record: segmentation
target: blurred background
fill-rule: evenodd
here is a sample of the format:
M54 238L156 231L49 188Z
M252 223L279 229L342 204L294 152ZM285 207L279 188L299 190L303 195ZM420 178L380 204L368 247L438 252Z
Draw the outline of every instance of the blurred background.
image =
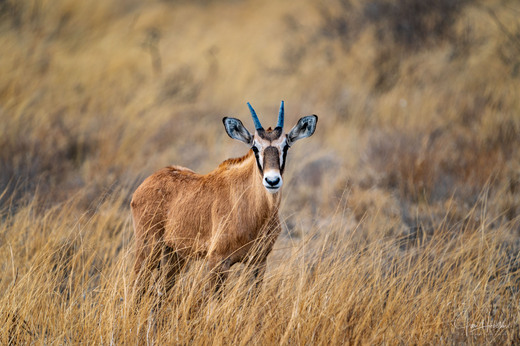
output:
M43 209L63 202L74 196L80 211L88 210L104 196L118 190L128 201L135 187L153 171L173 163L207 174L225 159L243 155L248 148L226 136L221 120L223 116L236 116L253 129L246 103L251 101L265 126L274 125L280 100L286 101L286 128L292 127L300 116L317 114L320 118L315 136L297 144L289 154L282 214L289 233L297 234L296 224L321 224L340 209L346 225L369 219L378 224L384 235L427 233L433 223L443 219L456 229L474 207L485 207L497 225L517 219L520 211L520 3L512 0L418 0L242 1L33 0L0 0L0 187L2 208L12 210L36 197Z

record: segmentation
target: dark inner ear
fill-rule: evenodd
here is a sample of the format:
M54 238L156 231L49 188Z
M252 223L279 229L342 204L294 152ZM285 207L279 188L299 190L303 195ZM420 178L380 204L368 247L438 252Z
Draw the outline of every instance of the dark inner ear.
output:
M227 133L231 138L239 140L251 146L253 142L253 137L246 128L245 128L240 120L235 118L225 117L223 121L224 126Z
M292 145L295 141L311 136L314 132L316 127L317 119L317 115L313 115L309 116L301 117L298 122L291 130L288 134L289 145Z

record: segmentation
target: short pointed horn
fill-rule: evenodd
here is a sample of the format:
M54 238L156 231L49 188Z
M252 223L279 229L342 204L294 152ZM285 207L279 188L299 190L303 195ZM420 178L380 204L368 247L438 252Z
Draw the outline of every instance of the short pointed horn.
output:
M254 123L256 131L257 130L263 129L263 128L254 109L253 108L250 104L249 101L247 104L251 113Z
M279 111L277 127L283 128L284 124L284 102L282 99Z

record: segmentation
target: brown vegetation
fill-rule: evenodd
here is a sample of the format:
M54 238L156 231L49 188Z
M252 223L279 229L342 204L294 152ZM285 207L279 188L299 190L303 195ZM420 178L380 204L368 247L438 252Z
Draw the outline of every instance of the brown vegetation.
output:
M213 343L299 344L304 343L511 343L520 340L520 150L520 6L512 0L419 1L337 0L322 4L311 1L146 1L0 0L0 292L0 343L135 343L139 337L158 344ZM245 115L245 101L253 101L265 122L274 122L279 100L286 100L286 123L294 123L301 115L319 114L321 124L312 139L297 146L289 154L281 213L284 229L270 256L264 286L258 297L246 304L248 267L232 269L221 300L199 305L205 262L186 269L151 326L147 308L134 313L129 297L133 240L129 206L131 194L146 176L162 167L175 163L205 174L229 157L242 156L244 148L228 139L220 123L223 116Z

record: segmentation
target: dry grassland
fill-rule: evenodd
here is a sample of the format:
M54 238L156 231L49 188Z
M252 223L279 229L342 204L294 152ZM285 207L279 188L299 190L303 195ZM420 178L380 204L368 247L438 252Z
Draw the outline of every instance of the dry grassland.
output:
M514 0L393 0L269 1L3 0L0 5L0 344L343 344L507 344L520 342L520 8ZM235 266L220 302L210 298L202 304L205 263L193 263L150 320L151 299L145 300L136 313L131 300L133 241L129 204L132 192L147 175L169 164L180 164L205 174L225 159L245 154L246 148L228 138L220 121L223 116L236 116L252 127L245 103L251 101L265 124L274 123L280 99L286 101L286 124L293 125L300 116L316 113L320 118L315 136L296 145L289 154L281 213L285 228L269 258L264 286L257 298L248 299L247 267Z

